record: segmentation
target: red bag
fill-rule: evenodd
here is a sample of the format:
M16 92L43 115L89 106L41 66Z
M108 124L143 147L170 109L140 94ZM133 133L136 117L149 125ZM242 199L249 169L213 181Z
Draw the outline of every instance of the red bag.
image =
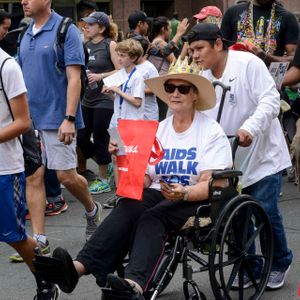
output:
M156 134L158 127L158 121L130 120L120 119L118 125L118 130L125 147L126 155L121 156L117 156L118 178L118 187L116 193L116 195L138 200L141 200L144 186L144 178L148 162L152 156L153 160L150 164L155 164L159 162L163 156L163 150L160 144L156 138ZM151 151L153 146L155 147L155 151Z

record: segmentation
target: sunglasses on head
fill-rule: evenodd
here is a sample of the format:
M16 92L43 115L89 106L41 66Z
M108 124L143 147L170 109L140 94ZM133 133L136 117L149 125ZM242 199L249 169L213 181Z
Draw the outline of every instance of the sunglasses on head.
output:
M192 85L176 85L168 83L165 83L164 85L164 89L166 93L173 93L175 91L176 87L180 94L181 94L185 95L189 93L192 87Z

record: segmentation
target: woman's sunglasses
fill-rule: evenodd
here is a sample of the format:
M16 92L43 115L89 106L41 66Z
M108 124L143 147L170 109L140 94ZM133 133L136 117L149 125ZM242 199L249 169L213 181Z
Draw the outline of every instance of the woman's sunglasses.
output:
M191 85L177 85L166 83L164 85L164 89L166 93L170 93L168 94L174 93L175 89L178 88L176 89L180 92L179 93L184 95L188 94L193 86Z

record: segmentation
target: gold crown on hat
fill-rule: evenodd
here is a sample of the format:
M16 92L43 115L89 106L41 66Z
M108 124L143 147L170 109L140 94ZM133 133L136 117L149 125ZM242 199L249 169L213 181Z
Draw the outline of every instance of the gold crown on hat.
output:
M172 62L170 65L169 69L168 74L176 74L181 73L192 74L196 74L198 75L201 71L202 73L202 69L198 67L198 65L193 62L189 62L189 58L186 56L183 60L180 58L177 59L177 61Z

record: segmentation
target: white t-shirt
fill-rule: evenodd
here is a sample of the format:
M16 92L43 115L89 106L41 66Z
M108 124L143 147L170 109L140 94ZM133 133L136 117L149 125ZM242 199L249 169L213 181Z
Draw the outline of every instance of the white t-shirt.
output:
M238 129L244 129L251 133L253 140L252 144L248 147L238 147L235 160L235 167L243 172L241 183L243 188L252 185L265 177L276 173L290 166L290 157L281 127L277 117L280 109L280 96L277 90L273 79L263 61L254 55L246 52L236 51L229 51L228 58L224 72L221 78L215 79L210 70L204 71L202 75L212 81L219 81L228 86L232 89L228 93L227 91L220 123L222 127L227 135L233 135L237 133ZM213 109L205 111L206 114L216 119L222 93L222 89L217 86L217 104Z
M5 175L18 173L24 171L24 167L23 152L21 145L17 137L11 140L0 144L0 175ZM26 89L21 70L17 63L14 59L10 59L5 62L2 70L2 74L4 89L7 95L9 100L17 96L26 92ZM0 128L4 128L12 122L12 118L5 98L1 86L0 97ZM3 61L10 56L0 48L0 65L2 65Z
M169 182L180 183L184 185L194 185L198 182L202 171L207 170L222 170L226 168L231 168L232 164L231 153L231 148L228 140L222 129L216 121L199 112L195 112L195 116L191 125L185 132L177 133L173 127L173 116L170 117L160 122L157 135L164 149L164 157L157 165L153 166L149 165L147 172L152 180L151 188L160 190L159 179L163 178Z
M122 85L122 91L136 98L141 98L141 105L139 108L135 106L126 100L121 98L119 94L116 94L114 101L114 113L111 120L110 124L110 128L113 127L117 127L118 123L118 119L128 119L135 120L140 119L140 120L144 119L145 92L144 93L145 86L143 77L137 69L131 74L133 75L127 74L131 77Z
M146 94L145 97L145 103L144 112L145 120L158 120L159 116L158 105L156 97L154 94ZM138 70L145 80L150 78L157 77L159 76L158 72L155 66L150 62L146 60L145 62L136 66Z

